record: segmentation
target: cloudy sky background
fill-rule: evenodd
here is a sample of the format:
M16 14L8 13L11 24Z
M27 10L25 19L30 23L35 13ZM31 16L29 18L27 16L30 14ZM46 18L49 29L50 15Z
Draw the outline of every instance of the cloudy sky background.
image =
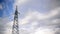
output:
M22 34L60 34L60 0L1 0L0 3L0 34L11 34L12 28L13 18L16 4L18 6L18 10L20 14L19 15L19 33Z

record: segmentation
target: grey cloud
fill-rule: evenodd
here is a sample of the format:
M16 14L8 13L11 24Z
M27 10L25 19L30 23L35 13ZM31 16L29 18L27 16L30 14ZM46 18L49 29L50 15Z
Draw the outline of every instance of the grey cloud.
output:
M55 34L59 33L57 29L58 27L60 29L60 25L59 25L60 24L60 21L59 21L60 20L60 12L56 15L47 19L44 19L44 20L35 20L35 21L37 21L38 24L37 25L32 25L32 22L34 20L33 18L35 17L34 17L30 20L30 22L27 24L23 26L21 26L21 28L26 28L28 32L29 31L28 34L29 34L29 32L36 30L37 28L40 28L40 27L50 28L56 31ZM26 6L23 7L27 7L28 9L31 8L32 10L36 10L40 12L40 10L43 10L41 12L44 12L44 13L46 12L49 13L50 10L54 10L56 8L60 7L60 1L59 0L32 0L32 1L30 1L29 3L26 4ZM26 30L24 30L22 29L22 30L20 30L21 31L21 34L25 34L25 33L27 34L25 31L26 31ZM53 21L57 19L58 20L56 23L54 22ZM23 30L24 33L22 33ZM31 27L32 29L30 29ZM42 5L43 5L43 6ZM22 8L23 9L23 8ZM33 20L32 19L33 19Z
M55 31L56 29L55 34L60 34L60 28L56 28Z
M41 11L45 12L43 11L48 12L50 11L48 10L56 9L54 8L60 7L60 1L58 0L33 0L31 1L27 4L28 9L29 8L33 9L43 12Z
M30 27L33 27L35 31L35 29L39 28L39 27L45 27L45 28L49 28L52 29L56 31L55 34L59 34L59 30L57 30L57 28L60 29L60 11L58 9L57 12L59 12L58 14L55 15L56 15L47 19L44 19L44 20L35 20L35 21L37 21L38 24L37 25L31 25L33 22L29 22L29 24L27 26L30 25ZM36 18L32 18L31 21L34 21L34 19L36 19ZM56 9L55 9L56 10ZM33 20L32 19L33 19ZM33 26L34 26L34 27Z
M2 18L4 19L0 18L0 34L4 34L4 33L6 30L6 24L9 22L7 18Z

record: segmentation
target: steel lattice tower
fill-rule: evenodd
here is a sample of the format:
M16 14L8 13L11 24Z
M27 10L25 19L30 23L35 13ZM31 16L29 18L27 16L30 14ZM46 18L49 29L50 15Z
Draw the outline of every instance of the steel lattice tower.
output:
M12 34L19 34L19 29L18 20L18 16L17 5L16 8L14 16L14 21L12 29Z

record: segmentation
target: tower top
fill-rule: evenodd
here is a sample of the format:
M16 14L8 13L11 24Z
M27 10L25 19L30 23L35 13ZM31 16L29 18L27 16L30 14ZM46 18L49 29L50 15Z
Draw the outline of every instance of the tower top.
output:
M16 5L15 15L18 15L18 12L17 7Z

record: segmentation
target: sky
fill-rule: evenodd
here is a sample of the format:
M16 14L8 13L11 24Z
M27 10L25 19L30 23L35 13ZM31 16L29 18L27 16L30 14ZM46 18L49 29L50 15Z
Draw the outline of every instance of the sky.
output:
M19 22L19 33L22 34L60 34L60 0L0 0L0 34L11 34L13 22L14 14L14 12L17 4L18 8L17 7L19 14L20 12L19 16L19 20L18 18Z

